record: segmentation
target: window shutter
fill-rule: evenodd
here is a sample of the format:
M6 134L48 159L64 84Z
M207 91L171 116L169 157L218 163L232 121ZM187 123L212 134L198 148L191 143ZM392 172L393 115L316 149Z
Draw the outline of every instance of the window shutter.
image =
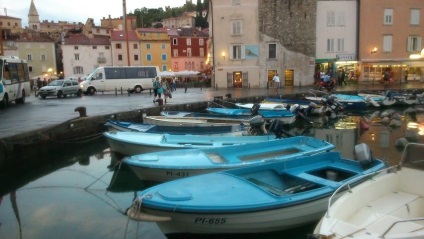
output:
M241 59L245 59L245 45L241 45Z

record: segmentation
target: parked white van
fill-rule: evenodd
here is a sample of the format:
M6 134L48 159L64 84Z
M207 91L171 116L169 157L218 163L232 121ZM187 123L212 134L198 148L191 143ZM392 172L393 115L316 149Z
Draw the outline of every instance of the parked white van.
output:
M92 95L97 92L121 90L129 91L139 93L146 89L152 88L152 82L158 75L160 78L160 72L158 66L106 66L104 67L99 67L97 68L85 78L86 79L79 84L84 94L88 94Z

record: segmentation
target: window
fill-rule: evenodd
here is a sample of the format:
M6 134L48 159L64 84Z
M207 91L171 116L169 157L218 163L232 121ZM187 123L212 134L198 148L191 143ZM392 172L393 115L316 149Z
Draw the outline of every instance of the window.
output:
M161 57L163 61L166 61L167 59L167 55L166 54L162 54Z
M32 66L28 66L28 68L29 72L33 72L33 67Z
M84 74L83 67L79 66L75 66L74 68L73 66L73 73L76 74Z
M46 61L46 56L47 55L43 54L41 56L41 61Z
M138 44L133 44L133 49L138 49Z
M230 53L231 53L230 59L242 59L242 46L240 45L233 45L232 47L231 45L231 49Z
M97 49L97 46L92 46L92 49Z
M74 54L74 58L75 60L79 60L79 54Z
M147 44L146 45L146 49L150 49L151 47L149 43Z
M166 44L163 43L161 46L162 49L166 49Z
M109 46L105 46L105 49L110 49L110 47Z
M338 12L337 17L337 26L345 26L345 12L341 11L343 12Z
M178 69L178 62L175 62L174 65L174 70Z
M173 49L173 57L178 57L178 49Z
M241 5L240 4L240 0L232 0L232 5L235 6Z
M173 38L173 45L177 45L178 43L178 42L177 38Z
M268 58L271 59L276 59L276 44L274 43L270 44L268 46L269 49L268 50Z
M337 51L340 52L344 52L344 38L338 38L337 41Z
M191 48L187 48L187 57L191 57L192 55Z
M152 55L151 54L147 54L146 57L147 61L152 61Z
M119 43L116 43L115 46L116 49L121 49L122 47L123 46Z
M411 25L419 25L420 23L420 9L411 9L410 24Z
M186 44L189 45L191 45L191 38L187 38L186 40Z
M383 52L388 53L388 52L392 52L392 35L386 35L384 36L383 37Z
M30 61L32 61L32 55L28 54L27 56L27 60Z
M123 59L123 58L122 54L118 54L118 61L122 61Z
M134 61L138 61L139 59L139 57L136 53L134 56Z
M241 35L242 33L242 21L240 20L234 20L230 23L232 23L232 35Z
M327 52L333 52L334 50L334 39L327 39Z
M204 69L204 62L200 62L200 68L203 69Z
M327 26L335 26L335 11L327 11Z
M200 55L198 56L203 57L205 56L204 52L204 48L201 48L200 47L199 52Z
M78 50L80 48L78 46L74 46L74 50Z
M163 72L167 71L167 65L162 65L162 71L165 71Z
M199 45L202 46L204 45L204 39L199 39Z
M392 25L393 23L393 9L385 9L384 12L384 25Z
M416 52L421 51L421 37L415 36L409 36L408 39L407 48L408 52Z

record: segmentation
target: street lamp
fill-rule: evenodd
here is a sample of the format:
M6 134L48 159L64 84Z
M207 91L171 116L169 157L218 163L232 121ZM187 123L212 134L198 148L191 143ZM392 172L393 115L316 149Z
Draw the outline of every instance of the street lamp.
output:
M378 48L376 47L374 47L371 52L371 54L377 53Z

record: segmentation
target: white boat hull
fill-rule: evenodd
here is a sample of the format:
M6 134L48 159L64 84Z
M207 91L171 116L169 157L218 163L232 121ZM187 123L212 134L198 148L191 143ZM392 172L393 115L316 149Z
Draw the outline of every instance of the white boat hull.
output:
M314 234L322 236L314 238L326 238L330 235L332 239L343 238L364 239L373 238L397 239L416 238L424 238L424 220L411 221L399 223L390 229L394 222L411 219L424 218L424 188L416 184L424 180L424 174L415 169L405 168L398 172L386 174L382 176L376 177L354 188L348 193L333 204L328 214L323 217L315 229Z
M328 197L305 203L299 205L271 210L247 213L225 214L192 214L184 213L164 212L147 209L143 209L143 213L138 213L135 206L130 209L128 213L131 218L136 219L136 217L144 217L143 221L149 217L154 216L157 224L164 234L181 233L219 234L236 233L257 233L270 232L284 230L296 227L319 220L325 213L327 207ZM157 217L165 219L162 222Z

